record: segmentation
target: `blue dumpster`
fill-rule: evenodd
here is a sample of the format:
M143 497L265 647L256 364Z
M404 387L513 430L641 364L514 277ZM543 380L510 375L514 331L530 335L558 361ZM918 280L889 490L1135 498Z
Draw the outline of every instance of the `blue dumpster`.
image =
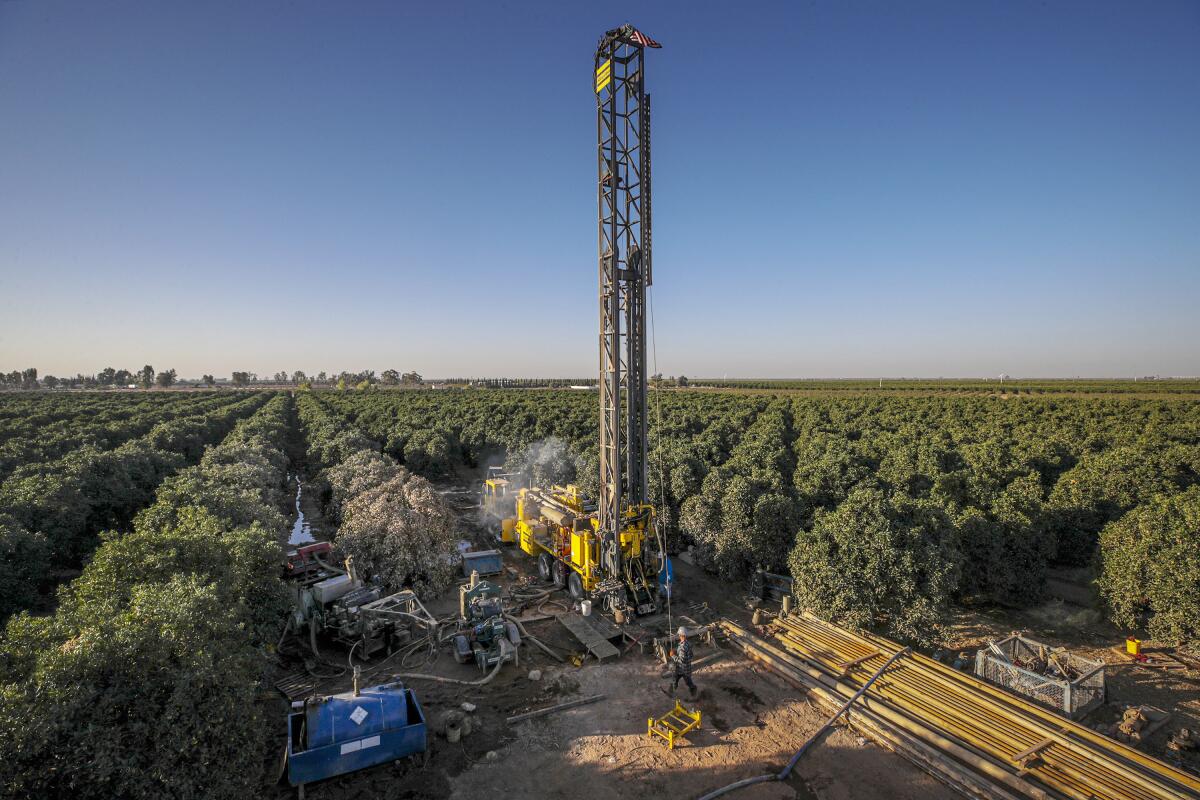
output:
M427 730L424 715L414 694L397 681L342 694L314 698L295 704L288 718L288 774L291 785L299 785L366 768L426 751Z

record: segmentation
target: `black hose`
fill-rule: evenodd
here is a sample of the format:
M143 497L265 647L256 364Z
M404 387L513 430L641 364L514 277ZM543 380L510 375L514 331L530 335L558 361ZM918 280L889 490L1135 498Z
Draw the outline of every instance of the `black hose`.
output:
M310 619L308 626L309 630L310 646L315 656L319 659L322 657L317 644L315 621Z
M469 681L421 673L394 673L393 678L428 680L445 683L469 686L480 686L485 685L493 679L506 660L507 653L503 644L501 644L502 652L491 672L483 678L473 681ZM501 639L501 643L508 640Z
M787 779L791 772L808 748L821 737L880 676L899 658L911 652L910 648L906 647L890 657L863 685L854 695L850 698L811 736L804 742L780 773L770 773L740 780L703 795L699 800L712 800L735 790L759 783L771 781L782 781Z

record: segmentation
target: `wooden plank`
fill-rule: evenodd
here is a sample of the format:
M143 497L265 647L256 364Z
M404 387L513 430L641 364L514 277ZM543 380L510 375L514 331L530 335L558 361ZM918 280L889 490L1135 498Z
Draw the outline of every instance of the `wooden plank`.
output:
M1052 738L1046 738L1029 748L1015 755L1010 759L1014 762L1018 763L1027 758L1034 755L1040 751L1056 743L1056 740Z
M587 625L591 627L596 633L606 639L615 639L623 636L623 631L612 623L604 616L597 614L593 614L586 617L580 616L579 618Z
M290 701L309 696L316 688L316 681L304 673L295 673L284 677L275 683L276 688Z

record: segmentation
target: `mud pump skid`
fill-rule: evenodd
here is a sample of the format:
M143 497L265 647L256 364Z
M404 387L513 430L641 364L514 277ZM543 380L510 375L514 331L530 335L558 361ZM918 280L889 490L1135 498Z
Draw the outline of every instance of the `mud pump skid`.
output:
M458 632L452 639L456 660L462 664L473 662L484 672L498 663L510 661L519 663L520 632L516 624L507 619L501 587L479 578L478 572L473 572L468 584L460 587Z
M532 487L518 491L515 518L502 521L501 538L517 541L524 552L537 556L542 577L567 587L576 599L591 597L613 612L648 614L658 611L659 575L666 574L665 556L647 489L648 415L647 388L647 289L652 283L650 97L645 88L645 50L661 46L628 24L604 33L595 51L593 84L596 100L599 311L599 494L594 505L584 500L575 486Z

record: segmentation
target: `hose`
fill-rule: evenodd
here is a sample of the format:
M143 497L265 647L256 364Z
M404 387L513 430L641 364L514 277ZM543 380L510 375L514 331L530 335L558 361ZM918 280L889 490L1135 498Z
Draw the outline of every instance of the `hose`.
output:
M315 620L310 619L308 624L309 632L310 646L315 656L319 659L322 657L318 647L316 633L317 635Z
M387 616L399 616L411 618L423 628L435 634L438 629L439 625L437 620L432 620L432 626L429 618L424 617L407 612L395 610L390 610L383 613Z
M536 608L538 613L544 613L543 608L547 605L555 605L561 608L565 612L570 611L570 606L562 600L547 598L540 602Z
M422 673L393 673L393 678L428 680L445 683L468 686L481 686L487 684L494 678L505 661L508 654L507 650L513 646L504 639L500 639L501 645L501 656L497 661L491 672L487 674L484 678L473 681L449 678Z
M528 602L532 602L547 598L557 589L531 589L509 589L509 596L513 599Z
M560 663L565 663L563 658L559 655L551 650L548 646L532 635L530 635L521 622L514 617L508 614L504 614L504 619L510 621L516 625L524 640L530 641Z
M823 735L878 678L899 658L910 653L911 649L907 647L892 655L818 730L803 743L780 773L770 773L740 780L703 795L699 800L712 800L735 790L759 783L771 781L785 781L808 748Z
M346 574L346 570L328 564L317 555L313 554L314 560L321 566L326 569L338 574Z
M394 658L400 655L400 665L406 668L412 666L407 663L409 657L423 648L428 648L423 665L435 663L438 654L437 647L437 642L430 634L418 639L395 651L373 665L362 674L367 677L372 676L382 671L386 664Z
M413 653L419 652L419 645L423 645L428 648L421 666L428 665L436 662L438 654L437 643L428 637L426 640L416 642L404 651L400 659L400 665L404 668L412 668L419 665L407 663L409 658Z

